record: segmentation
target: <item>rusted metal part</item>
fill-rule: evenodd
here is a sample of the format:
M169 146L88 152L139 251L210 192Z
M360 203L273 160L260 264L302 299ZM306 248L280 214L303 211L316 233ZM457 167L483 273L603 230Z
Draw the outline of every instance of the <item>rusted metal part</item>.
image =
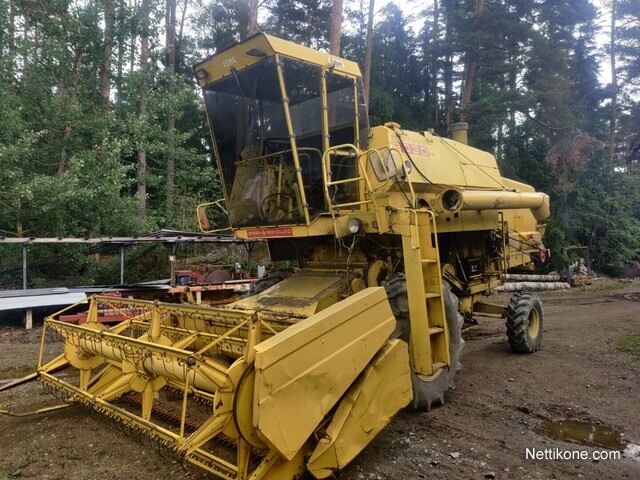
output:
M505 316L506 312L506 306L485 302L477 302L473 304L473 313L481 313L491 315Z
M97 320L100 323L112 324L113 323L118 323L133 317L122 314L119 314L112 311L100 311ZM88 316L88 312L76 313L78 314L61 315L59 318L60 321L74 324L79 325L86 324Z
M163 405L158 402L154 402L152 409L152 414L156 415L160 418L170 422L176 425L180 425L181 421L181 413L174 409ZM129 404L141 407L142 405L142 400L139 394L130 394L122 397L122 400ZM191 431L195 431L202 426L203 422L196 420L192 418L186 417L185 422L185 428Z
M49 407L45 407L34 411L26 412L15 413L8 410L0 409L0 415L3 415L15 417L25 417L42 414L49 413L67 408L73 405L70 404L65 404L59 405Z

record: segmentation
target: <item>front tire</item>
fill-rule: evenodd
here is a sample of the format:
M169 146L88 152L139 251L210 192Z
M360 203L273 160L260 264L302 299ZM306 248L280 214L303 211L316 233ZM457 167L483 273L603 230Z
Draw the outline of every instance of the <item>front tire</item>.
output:
M513 296L507 308L506 320L507 334L509 343L513 351L517 353L533 353L538 349L542 338L543 326L543 310L541 302L538 296L534 293L520 293Z

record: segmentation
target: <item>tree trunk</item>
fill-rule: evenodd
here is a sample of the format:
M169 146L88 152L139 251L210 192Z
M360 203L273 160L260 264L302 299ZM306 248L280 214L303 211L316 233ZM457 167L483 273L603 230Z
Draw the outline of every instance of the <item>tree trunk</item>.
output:
M470 104L476 70L476 61L474 53L470 53L465 69L465 77L463 85L463 91L461 96L460 115L460 121L463 122L466 120L466 110ZM475 6L474 17L477 17L483 10L484 4L484 0L475 0Z
M142 77L140 103L140 116L146 123L147 95L147 83L149 48L148 15L147 1L143 0L141 8L142 12L141 18L140 47L140 66ZM146 175L147 171L147 155L146 148L140 148L137 155L137 183L138 205L138 214L140 227L143 227L146 217L147 195ZM147 139L141 139L142 143Z
M496 157L500 165L503 159L503 154L504 132L504 124L502 118L498 120L497 133Z
M166 220L167 226L171 224L173 216L174 198L175 160L175 116L173 111L174 105L170 101L169 113L169 117L167 125L168 136L167 155L166 190ZM167 0L166 5L166 43L168 51L167 62L167 69L169 81L169 93L170 99L173 99L175 87L174 82L175 66L176 66L175 43L176 7L176 0Z
M258 29L257 19L258 7L258 0L248 0L248 8L247 29L245 39L257 33Z
M341 32L343 0L333 0L330 21L329 44L329 50L330 54L338 56L340 55Z
M493 292L519 292L523 291L527 292L532 291L543 291L567 289L571 288L569 284L565 282L512 282L493 288Z
M14 0L10 0L9 17L9 27L8 32L9 36L8 41L8 52L9 56L8 61L8 80L10 89L13 90L15 86L14 75L15 58L16 54L15 49L15 36L16 32L15 25L16 10Z
M306 37L304 45L309 48L312 48L313 29L314 23L313 25L314 20L311 9L307 9L306 14L307 12L306 19Z
M275 34L278 38L283 36L283 15L282 13L287 0L277 0L276 5L276 15Z
M29 68L28 48L29 42L30 24L30 20L27 12L25 11L23 15L23 44L23 65L21 83L23 86L27 84L29 73Z
M509 56L509 64L510 64L508 76L508 88L511 93L515 92L517 87L517 66L518 56L514 54ZM515 114L517 110L511 105L508 110L508 123L509 133L512 133L515 126L516 120Z
M75 104L81 73L82 62L83 58L83 47L81 43L77 43L75 50L75 54L71 87L69 95L69 101L67 107L70 107ZM58 168L58 180L62 182L67 168L68 144L72 131L72 124L66 123L63 130L63 136L61 152Z
M247 11L240 15L238 28L240 35L240 40L243 40L247 38L247 34L249 26L249 2L253 0L244 0L244 7Z
M113 27L115 11L115 4L114 0L106 0L104 13L105 19L104 41L103 52L103 59L100 76L101 78L101 95L105 109L108 109L110 98L110 85L111 63L111 58L113 46Z
M136 46L136 37L135 33L132 37L131 42L130 59L129 71L130 73L134 71L135 66ZM135 0L134 4L134 8L133 11L135 12L139 12L138 5L138 0ZM144 0L143 0L143 4L144 4Z
M67 149L66 145L67 144L63 143L59 162L58 167L58 181L62 183L64 179L64 174L66 169ZM64 130L63 138L66 140L67 136L67 131L69 130L69 126L67 125Z
M446 4L446 12L445 35L444 43L447 47L447 51L444 62L444 81L445 91L444 104L445 126L447 127L451 124L453 104L453 61L450 47L451 43L453 14L454 6L452 1L448 1Z
M16 237L21 238L22 238L24 233L23 226L21 219L21 202L18 202L18 204L15 209L16 221Z
M366 16L364 15L365 9L366 0L358 0L358 4L359 12L362 14L358 16L358 30L357 39L355 47L356 51L360 52L364 55L364 43L366 36L366 26L367 28Z
M538 281L549 282L555 282L561 280L561 275L557 273L552 273L548 274L505 274L505 282L518 282L522 281L527 282L534 282Z
M66 170L67 154L67 145L69 138L71 134L71 127L68 123L64 128L63 135L63 145L62 145L60 158L58 166L58 181L62 184Z
M186 14L188 7L189 0L184 0L184 5L182 11L179 30L176 42L177 58L183 58L181 53L182 43L183 37L184 25L186 18Z
M609 153L609 167L613 168L615 157L616 129L617 113L617 99L618 91L616 65L615 35L616 21L616 0L612 0L611 11L611 18L610 49L610 54L612 95L611 100L610 122L609 143L608 147Z
M375 0L370 0L369 7L367 28L365 45L364 66L364 92L367 106L369 105L370 91L371 64L372 56L373 26L373 21L375 5Z
M118 115L121 117L122 97L123 68L125 41L124 43L123 23L125 19L125 0L119 0L118 9L118 37L117 41L118 47L116 83L117 83L117 97Z
M433 21L432 55L431 76L431 92L433 104L434 120L434 128L437 128L439 121L439 108L438 85L438 74L439 32L439 9L438 0L434 0Z

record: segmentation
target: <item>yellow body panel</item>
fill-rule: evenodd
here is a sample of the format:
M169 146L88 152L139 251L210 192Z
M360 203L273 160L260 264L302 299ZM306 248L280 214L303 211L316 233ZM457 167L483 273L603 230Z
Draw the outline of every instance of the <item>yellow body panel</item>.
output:
M347 287L347 282L344 275L339 275L332 272L322 272L306 271L291 276L262 292L238 301L230 305L232 307L253 310L266 310L273 312L295 315L299 317L308 317L337 302Z
M383 126L371 128L370 148L380 149L385 147L397 149L401 153L403 159L411 158L416 166L409 175L409 179L417 190L429 191L435 188L434 184L441 186L454 186L480 188L501 189L505 187L494 156L487 152L441 137L429 132L417 132ZM428 180L423 177L420 172L426 176Z
M293 326L256 346L255 368L256 372L254 404L254 425L269 445L287 459L292 459L302 447L324 417L336 404L353 382L388 339L395 327L395 321L383 287L366 289Z
M198 82L201 87L231 75L231 68L239 71L261 61L265 56L269 57L279 54L283 56L298 59L322 67L331 67L337 72L356 77L361 77L360 69L357 63L352 61L341 58L268 35L260 33L240 43L219 52L194 66L194 71L204 70L208 75L204 78L198 78ZM249 54L252 50L256 50L253 55Z
M352 461L360 452L380 431L386 427L399 410L407 406L413 397L407 344L400 340L390 340L380 351L345 395L326 430L325 436L321 439L308 462L307 467L314 477L319 479L329 477Z

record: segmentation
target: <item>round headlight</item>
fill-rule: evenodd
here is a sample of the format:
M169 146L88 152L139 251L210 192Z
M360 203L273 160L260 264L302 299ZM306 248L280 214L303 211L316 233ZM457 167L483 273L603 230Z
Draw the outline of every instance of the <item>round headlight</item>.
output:
M355 234L356 234L362 231L363 225L362 221L358 218L350 218L348 221L347 226L350 233Z
M407 174L409 174L411 173L413 168L412 163L408 160L406 160L405 163L405 169Z

